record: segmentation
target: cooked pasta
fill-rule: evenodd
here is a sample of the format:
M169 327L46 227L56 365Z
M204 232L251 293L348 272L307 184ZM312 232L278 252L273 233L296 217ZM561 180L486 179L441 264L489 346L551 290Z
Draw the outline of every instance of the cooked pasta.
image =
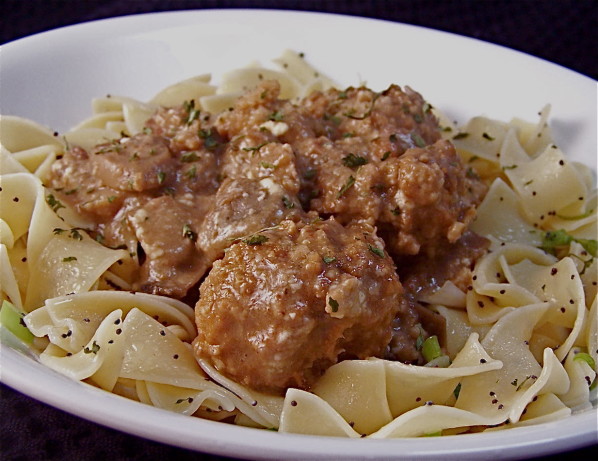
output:
M280 99L293 101L336 87L334 82L310 66L302 56L288 50L275 60L277 70L257 64L231 71L216 86L206 74L167 87L146 103L117 95L93 100L93 115L60 136L30 120L6 115L0 118L1 189L0 194L0 278L4 313L12 309L35 337L31 345L41 363L69 377L165 410L209 419L287 432L325 436L386 438L460 434L473 430L497 430L559 419L596 406L597 322L597 197L591 168L568 160L552 138L549 123L549 107L544 108L536 125L516 119L508 123L477 116L460 128L433 109L444 124L443 137L455 147L468 176L488 186L474 218L466 218L451 230L458 241L466 227L489 243L464 279L450 278L441 286L419 291L415 300L432 315L442 316L446 332L432 355L424 353L426 364L405 363L382 356L343 360L330 364L308 389L292 386L282 395L236 381L209 357L198 355L192 344L198 335L195 312L182 296L170 296L166 291L142 292L134 277L143 262L137 248L145 235L125 236L125 244L110 248L87 217L61 197L81 193L79 183L71 189L50 187L51 166L75 148L98 154L127 147L128 140L148 129L147 121L162 107L185 107L186 125L227 111L244 94L267 80L279 81ZM256 191L266 209L272 196L288 218L310 221L297 229L267 221L256 228L246 225L243 238L229 229L207 238L190 225L182 225L182 237L202 247L203 269L222 265L234 252L225 247L241 241L250 249L285 236L278 232L287 228L290 236L315 229L313 235L323 235L329 224L320 224L333 210L303 215L298 201L284 194L298 181L290 148L267 147L256 157L263 144L240 140L238 164L261 161ZM361 295L359 284L345 274L326 296L326 312L336 321L354 314L338 302ZM337 199L352 189L371 165L356 151L342 160L352 173L342 188L332 190ZM366 237L365 252L376 258L412 247L376 240L374 225L357 228ZM278 137L291 128L274 112L259 128ZM229 222L229 210L241 204L224 201L210 222ZM426 334L416 341L417 354L432 344L436 335ZM217 142L214 132L199 130L204 143ZM109 206L121 199L107 192L99 197ZM162 184L166 173L159 169L156 178L141 178ZM333 229L356 226L339 218ZM326 265L341 257L331 253L323 257ZM135 213L135 220L147 219L147 210ZM201 174L190 167L177 175ZM420 147L421 136L411 137L411 144ZM90 184L86 193L98 193L97 184ZM231 179L238 173L234 164L227 172ZM199 160L187 153L188 165ZM348 118L359 119L367 114L349 114ZM170 251L157 245L152 252ZM146 246L144 258L153 258Z

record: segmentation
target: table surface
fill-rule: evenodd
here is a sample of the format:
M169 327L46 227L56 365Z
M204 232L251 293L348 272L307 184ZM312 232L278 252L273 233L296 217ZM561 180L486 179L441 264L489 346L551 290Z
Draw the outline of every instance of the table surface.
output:
M95 0L78 1L57 0L4 0L0 22L0 41L4 43L39 32L86 21L146 12L209 8L273 8L329 12L384 19L452 32L513 48L567 67L594 79L598 79L598 3L594 0L488 0L484 1L464 0L255 0L251 1L219 0ZM81 419L38 402L2 384L0 391L0 458L4 460L55 460L69 458L80 460L155 460L162 459L223 461L230 458L197 453L132 436ZM566 454L587 459L598 454L598 445L575 450ZM540 458L544 461L562 459L562 454Z

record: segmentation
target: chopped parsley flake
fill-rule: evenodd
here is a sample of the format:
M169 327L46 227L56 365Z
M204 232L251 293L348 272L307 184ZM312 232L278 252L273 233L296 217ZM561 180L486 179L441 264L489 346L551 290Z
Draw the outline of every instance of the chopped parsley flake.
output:
M337 199L344 195L347 191L349 189L353 186L355 182L355 178L351 175L348 179L346 183L342 186L337 195Z
M206 129L201 129L198 133L199 137L204 140L204 145L207 149L211 149L216 147L220 144L212 131L212 129L204 130Z
M192 179L196 178L197 174L197 169L196 165L193 165L190 169L185 172L185 176L189 179Z
M384 257L384 252L383 250L373 246L370 244L368 244L368 247L369 251L376 255L380 257Z
M269 143L265 142L253 147L247 147L241 148L245 151L250 152L256 152L260 150L261 148L267 144Z
M268 241L269 239L266 235L256 234L242 240L246 244L251 246L260 245Z
M100 346L96 343L95 339L92 344L91 348L85 347L83 351L86 354L91 354L89 353L98 354L96 353L100 350Z
M192 152L185 152L181 157L181 162L188 163L193 162L198 160L198 157L196 152L190 151Z
M368 160L364 157L356 155L352 153L349 153L348 155L342 158L342 161L344 165L350 168L356 168L360 166L364 165L368 163Z
M46 196L46 201L53 211L56 212L61 208L65 208L65 206L58 200L57 200L53 194L49 194L47 195Z
M186 119L186 124L189 125L195 120L199 118L200 112L195 106L195 100L191 100L189 101L185 101L183 105L188 114L187 121Z
M418 134L414 132L412 132L410 136L412 138L411 139L416 146L421 148L425 147L426 144L423 138Z
M280 111L276 111L269 115L268 120L275 121L282 121L284 117L284 116Z

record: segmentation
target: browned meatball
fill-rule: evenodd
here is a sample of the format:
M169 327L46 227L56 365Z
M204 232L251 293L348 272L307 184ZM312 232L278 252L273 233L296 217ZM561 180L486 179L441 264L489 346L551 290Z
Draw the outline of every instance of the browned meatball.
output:
M309 388L325 369L342 359L382 356L391 338L393 320L402 308L402 289L391 258L385 253L383 241L377 237L372 226L356 224L346 228L331 219L307 224L284 221L276 228L258 233L231 246L222 260L217 261L200 288L200 299L196 306L196 321L199 332L194 344L196 355L210 360L220 372L245 385L260 390L280 393L290 387Z
M381 213L376 222L391 252L401 255L410 255L423 254L432 258L449 243L454 243L463 235L475 216L476 207L481 201L486 190L484 185L477 177L470 175L458 156L453 145L448 141L439 141L431 146L409 149L401 157L389 159L381 167L381 182L386 185Z

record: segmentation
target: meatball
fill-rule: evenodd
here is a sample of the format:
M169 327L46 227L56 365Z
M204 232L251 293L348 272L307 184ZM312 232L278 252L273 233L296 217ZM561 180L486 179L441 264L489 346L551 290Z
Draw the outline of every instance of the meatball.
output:
M476 176L470 174L461 161L453 145L448 141L439 141L430 146L409 149L401 157L388 159L381 167L382 182L388 186L384 193L384 205L376 222L392 253L400 255L410 255L423 254L432 258L448 244L453 244L461 237L475 217L476 207L481 201L487 188Z
M391 258L385 253L383 241L376 236L374 227L358 223L345 228L333 219L319 220L309 224L285 220L276 228L263 231L240 241L228 248L223 259L216 262L200 288L200 298L195 309L198 334L193 346L197 356L207 359L222 373L242 384L261 391L281 393L290 387L308 389L328 367L344 359L362 359L373 356L383 356L392 334L393 319L401 313L403 291Z

